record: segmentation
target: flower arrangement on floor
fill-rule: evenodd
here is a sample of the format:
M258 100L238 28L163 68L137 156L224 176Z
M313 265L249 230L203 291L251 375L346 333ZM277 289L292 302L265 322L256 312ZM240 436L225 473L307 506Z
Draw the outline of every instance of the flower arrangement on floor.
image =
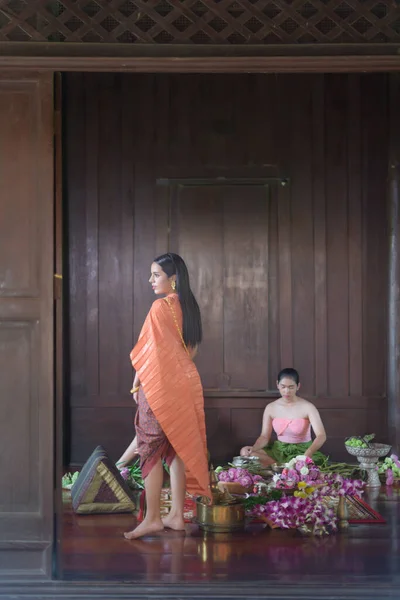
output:
M278 489L291 490L298 490L297 496L305 498L304 494L308 495L318 490L323 495L330 495L330 493L336 491L338 495L354 495L362 493L365 483L360 480L347 479L337 473L321 472L310 457L302 455L294 458L286 464L281 474L274 475L273 482ZM312 491L307 494L305 491L306 486L313 487Z
M264 520L273 527L286 528L296 528L305 533L321 536L337 531L337 518L336 511L332 504L334 500L347 495L352 496L362 494L365 483L359 480L349 480L336 473L322 473L310 458L302 455L296 457L287 463L281 474L274 475L272 486L276 489L284 492L282 498L265 503L255 504L249 511L250 515Z
M73 486L75 482L78 478L80 473L78 472L80 471L77 471L73 473L67 472L62 478L62 488L65 489L70 490Z
M385 478L385 483L390 486L394 484L394 481L400 479L400 461L398 456L393 453L390 457L386 457L383 462L379 463L378 472L380 476Z

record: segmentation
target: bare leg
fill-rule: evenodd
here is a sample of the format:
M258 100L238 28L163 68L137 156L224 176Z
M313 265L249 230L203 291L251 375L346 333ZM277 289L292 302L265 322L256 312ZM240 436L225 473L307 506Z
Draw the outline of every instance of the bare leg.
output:
M169 514L162 520L164 527L178 531L185 529L184 518L184 505L186 490L186 480L184 462L176 455L171 465L170 470L172 505Z
M125 538L130 539L134 539L159 532L164 529L160 514L160 502L163 479L163 467L160 459L154 466L148 475L145 480L146 502L146 515L142 523L132 531L124 534Z
M134 439L130 444L116 464L119 469L123 468L124 467L134 459L138 453L137 448L137 438L136 435Z

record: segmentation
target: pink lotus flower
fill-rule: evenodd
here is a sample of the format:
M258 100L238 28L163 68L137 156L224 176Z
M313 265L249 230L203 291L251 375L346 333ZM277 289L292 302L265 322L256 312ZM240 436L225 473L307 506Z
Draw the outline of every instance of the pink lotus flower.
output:
M293 469L289 469L291 470L288 470L287 475L286 473L288 479L295 481L299 481L300 477L297 471ZM283 473L282 474L283 476Z
M236 477L236 468L230 468L228 471L229 482L230 481L235 481Z
M249 476L243 475L245 476L241 476L237 481L245 488L246 488L252 485L252 480L251 476Z
M390 457L398 468L400 469L400 461L398 456L394 454L393 453Z
M317 468L313 467L311 468L310 468L308 476L311 481L317 480L319 475L319 471Z
M129 469L125 467L120 470L120 474L124 480L127 480L129 477Z
M386 474L386 485L391 486L393 485L394 481L394 477L392 469L387 469Z

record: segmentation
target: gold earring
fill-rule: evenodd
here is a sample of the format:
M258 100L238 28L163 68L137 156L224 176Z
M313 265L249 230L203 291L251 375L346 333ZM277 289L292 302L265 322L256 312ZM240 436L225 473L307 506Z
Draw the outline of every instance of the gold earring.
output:
M171 283L171 287L174 292L176 288L176 282L173 280Z

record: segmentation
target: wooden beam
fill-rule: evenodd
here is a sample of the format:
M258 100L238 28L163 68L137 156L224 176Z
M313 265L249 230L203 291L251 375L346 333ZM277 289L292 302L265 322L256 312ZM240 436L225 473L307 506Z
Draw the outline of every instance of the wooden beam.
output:
M348 44L326 43L304 44L249 44L243 45L225 44L209 44L205 45L195 44L159 44L155 43L139 44L97 43L71 42L65 43L45 42L8 42L0 41L0 56L40 57L111 58L138 58L142 57L163 58L208 58L229 57L233 58L248 57L266 57L347 56L400 56L400 43L352 43Z
M366 582L366 576L351 584L351 589L341 581L335 583L329 575L320 574L315 582L310 574L307 581L300 585L292 583L261 580L257 582L249 581L222 582L218 581L203 583L154 583L150 584L138 582L127 583L107 581L95 581L83 582L63 581L22 583L22 582L3 583L0 592L0 598L8 599L14 597L19 600L35 600L42 598L77 600L91 599L138 600L148 599L183 600L244 600L242 599L255 600L261 597L265 600L307 600L312 597L327 600L334 598L338 600L370 600L375 597L384 600L390 600L397 597L400 592L400 584L390 580L386 586L379 582Z
M228 72L245 73L263 72L267 73L288 72L304 73L321 72L393 72L400 71L400 44L362 44L340 45L329 44L299 45L211 46L191 45L162 45L94 44L72 43L65 44L30 42L0 42L0 69L40 69L73 71L124 72L163 72L224 73Z

